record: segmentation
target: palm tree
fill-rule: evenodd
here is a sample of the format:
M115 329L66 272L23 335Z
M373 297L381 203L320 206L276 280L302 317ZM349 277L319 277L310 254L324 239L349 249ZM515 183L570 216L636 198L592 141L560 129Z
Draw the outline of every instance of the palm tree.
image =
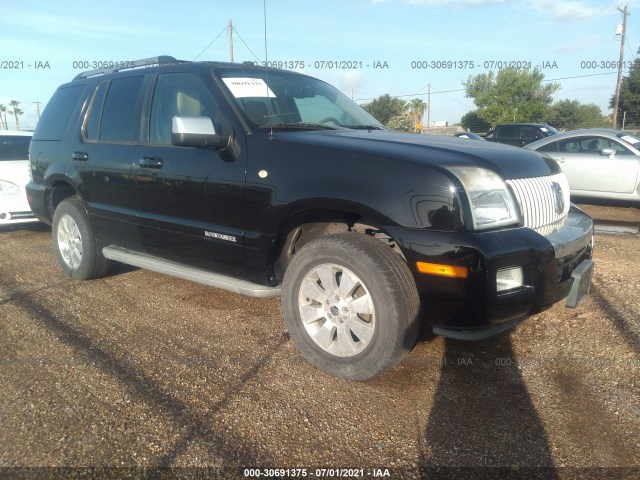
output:
M0 104L0 128L7 130L8 128L6 122L6 117L5 112L6 114L7 108L2 104Z
M422 100L418 98L415 98L410 101L410 110L414 117L414 122L416 126L416 131L418 126L418 125L422 125L424 111L427 107L427 104Z
M18 107L20 103L20 102L15 100L11 100L9 103L10 107L12 107L13 113L15 118L16 126L16 130L20 130L19 115L23 114L24 112L20 109Z

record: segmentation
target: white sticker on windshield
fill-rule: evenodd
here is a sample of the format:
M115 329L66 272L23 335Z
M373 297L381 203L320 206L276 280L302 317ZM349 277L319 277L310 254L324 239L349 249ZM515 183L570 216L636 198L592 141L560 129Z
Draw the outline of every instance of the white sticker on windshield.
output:
M622 140L632 145L639 143L639 140L631 136L625 135L620 137Z
M223 78L223 80L235 98L245 98L250 97L269 98L267 97L275 98L276 96L266 84L263 79L257 78Z
M548 129L544 127L540 127L540 130L546 133L547 131L548 133Z

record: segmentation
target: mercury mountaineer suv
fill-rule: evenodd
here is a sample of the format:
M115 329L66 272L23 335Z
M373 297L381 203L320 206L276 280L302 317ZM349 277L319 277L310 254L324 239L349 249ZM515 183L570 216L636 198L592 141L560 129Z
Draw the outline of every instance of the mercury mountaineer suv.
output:
M82 280L105 276L113 260L252 296L281 296L282 311L291 339L307 359L318 368L348 379L368 379L396 364L414 345L421 325L428 325L436 335L476 341L511 328L518 322L566 297L571 308L588 292L592 270L593 220L569 202L569 186L558 165L544 154L488 142L391 132L334 87L304 74L243 64L181 61L165 56L134 62L133 67L86 71L58 88L43 113L30 145L32 182L26 186L31 207L37 218L52 225L55 256L67 276Z

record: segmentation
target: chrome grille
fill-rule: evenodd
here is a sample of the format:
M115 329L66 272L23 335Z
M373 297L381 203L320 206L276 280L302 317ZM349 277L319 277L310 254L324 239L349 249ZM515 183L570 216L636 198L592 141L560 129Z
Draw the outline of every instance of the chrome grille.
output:
M551 233L557 224L563 220L568 214L570 206L570 192L568 183L564 172L550 176L510 180L506 181L513 193L523 215L524 226L534 229L543 234Z

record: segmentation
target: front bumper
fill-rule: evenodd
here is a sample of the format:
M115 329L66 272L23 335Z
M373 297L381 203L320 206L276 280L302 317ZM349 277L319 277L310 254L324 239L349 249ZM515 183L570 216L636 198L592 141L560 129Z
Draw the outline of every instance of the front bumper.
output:
M566 219L547 234L523 227L485 232L442 232L397 228L392 228L388 231L401 248L413 273L422 300L425 319L434 329L435 333L458 338L481 339L507 329L526 317L544 310L568 296L574 284L574 304L588 289L592 265L583 266L584 274L577 277L573 272L592 256L593 223L590 217L573 205ZM467 278L453 278L424 274L417 271L416 262L433 263L467 268ZM523 286L499 292L496 285L496 275L499 269L521 266L523 274Z

